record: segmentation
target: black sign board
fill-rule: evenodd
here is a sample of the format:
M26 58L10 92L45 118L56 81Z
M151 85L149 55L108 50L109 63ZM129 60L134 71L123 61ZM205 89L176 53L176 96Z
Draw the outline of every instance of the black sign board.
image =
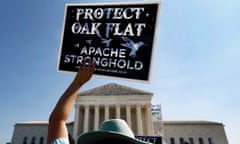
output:
M143 141L149 142L153 144L162 144L162 137L160 136L135 136L135 138L136 138Z
M62 34L61 47L60 45L58 64L58 71L77 72L80 65L85 59L91 59L96 62L96 68L94 74L100 76L120 78L124 79L148 82L150 81L151 67L155 44L158 21L160 6L160 2L148 3L144 3L124 3L84 4L66 4L65 9L65 16Z

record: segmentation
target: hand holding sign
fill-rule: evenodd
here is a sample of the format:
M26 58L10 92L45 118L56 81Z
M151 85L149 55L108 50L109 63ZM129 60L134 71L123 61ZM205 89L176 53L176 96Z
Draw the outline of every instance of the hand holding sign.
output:
M92 60L85 60L80 66L79 70L76 76L75 77L74 82L79 83L77 84L82 85L89 80L94 72L96 64L97 63L90 61Z
M65 12L65 21L59 58L58 69L60 71L65 71L76 72L79 65L86 59L92 59L92 61L96 62L96 68L94 73L101 76L118 78L148 82L150 81L151 67L151 63L156 36L157 19L159 15L160 6L160 2L150 2L148 3L127 3L121 4L117 3L103 4L67 4Z

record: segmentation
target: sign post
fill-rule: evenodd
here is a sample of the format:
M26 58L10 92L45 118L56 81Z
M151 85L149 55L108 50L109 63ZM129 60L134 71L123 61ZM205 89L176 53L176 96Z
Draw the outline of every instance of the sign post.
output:
M59 49L58 63L57 67L58 71L73 72L77 72L81 63L87 59L91 59L96 62L96 68L94 74L100 76L125 79L145 82L149 82L151 73L152 63L152 59L155 47L156 40L157 24L160 12L160 2L148 3L144 3L127 3L89 4L67 4L65 7L65 14L60 50Z

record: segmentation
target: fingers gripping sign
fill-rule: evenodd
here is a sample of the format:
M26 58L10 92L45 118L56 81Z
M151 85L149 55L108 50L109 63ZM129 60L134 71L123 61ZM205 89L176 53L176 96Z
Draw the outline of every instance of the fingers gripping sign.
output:
M91 61L92 60L84 60L82 64L81 64L78 72L75 78L76 81L80 82L80 84L82 84L88 81L91 77L94 72L96 65L96 63Z

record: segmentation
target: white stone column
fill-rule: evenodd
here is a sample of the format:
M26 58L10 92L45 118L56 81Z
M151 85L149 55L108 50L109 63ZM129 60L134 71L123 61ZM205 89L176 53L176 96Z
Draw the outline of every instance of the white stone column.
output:
M116 118L119 119L120 119L121 115L120 117L121 113L120 106L118 103L116 106Z
M94 130L97 130L99 127L99 105L95 105L94 112Z
M126 105L126 114L127 122L130 128L132 127L131 120L131 105Z
M138 134L137 132L138 135L143 135L143 129L142 116L141 109L141 105L137 105L136 111L137 115L137 130Z
M107 120L109 119L109 105L105 105L104 110L104 119Z
M153 128L152 113L152 108L151 104L148 104L146 107L147 119L146 119L148 124L144 124L147 126L147 135L151 136L152 134L153 136Z
M84 110L84 125L83 128L84 126L83 132L87 132L89 128L89 105L85 105Z
M79 115L80 105L75 105L75 115L74 122L73 133L73 137L74 139L77 138L78 134L79 122Z

